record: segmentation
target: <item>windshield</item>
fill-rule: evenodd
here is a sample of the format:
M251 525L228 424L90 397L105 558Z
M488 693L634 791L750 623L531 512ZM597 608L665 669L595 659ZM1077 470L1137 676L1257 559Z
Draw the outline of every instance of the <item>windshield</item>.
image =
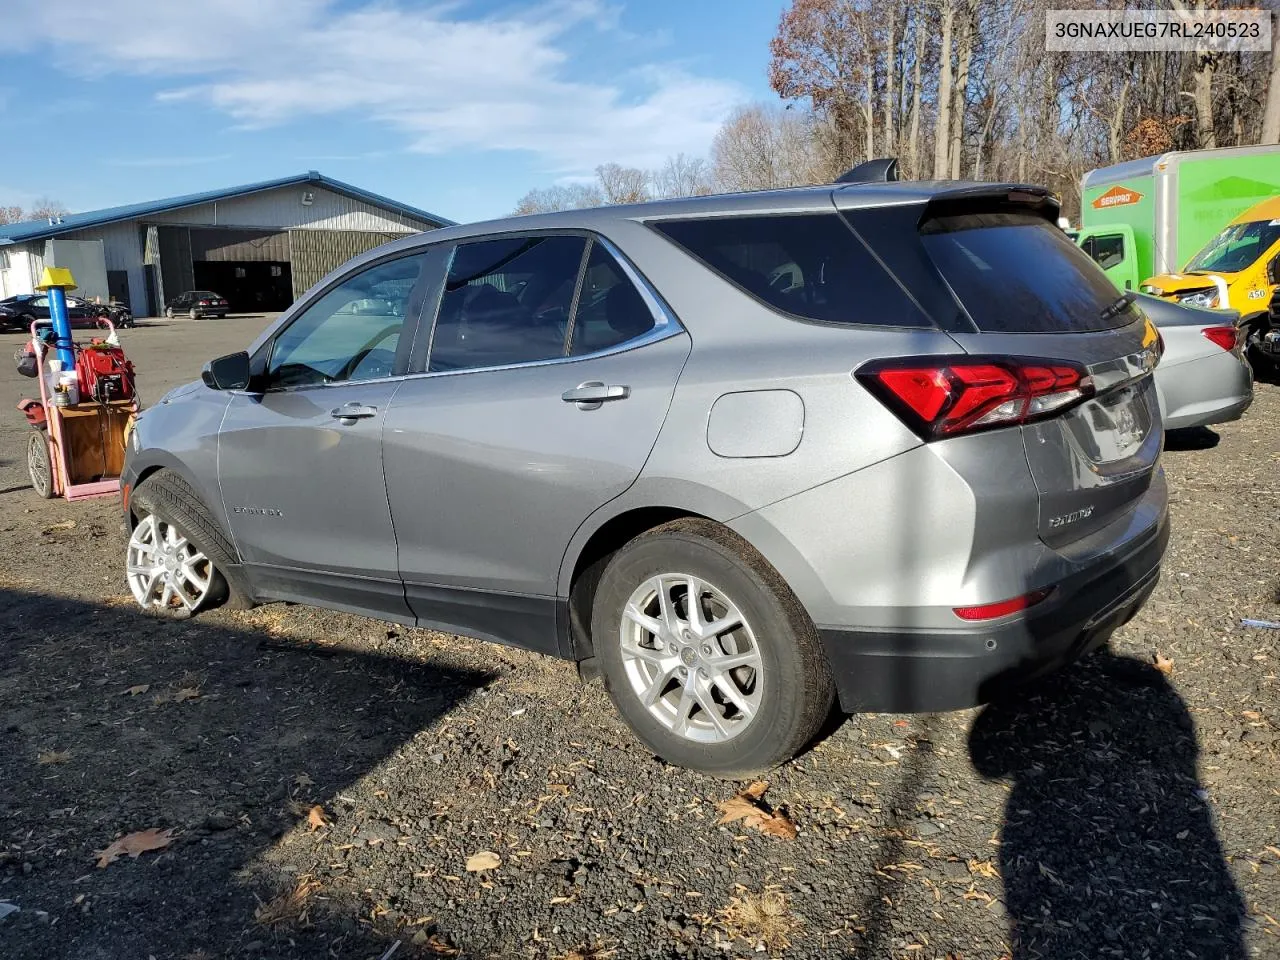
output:
M1185 272L1216 272L1233 273L1245 269L1280 239L1280 220L1268 220L1234 224L1227 227L1187 264Z

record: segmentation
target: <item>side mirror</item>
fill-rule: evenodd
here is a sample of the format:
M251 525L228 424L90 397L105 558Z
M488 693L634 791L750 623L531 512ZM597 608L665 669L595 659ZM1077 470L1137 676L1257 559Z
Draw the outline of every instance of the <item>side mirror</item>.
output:
M205 385L216 390L242 390L248 388L251 378L249 356L247 352L241 351L209 361L202 370L201 378Z

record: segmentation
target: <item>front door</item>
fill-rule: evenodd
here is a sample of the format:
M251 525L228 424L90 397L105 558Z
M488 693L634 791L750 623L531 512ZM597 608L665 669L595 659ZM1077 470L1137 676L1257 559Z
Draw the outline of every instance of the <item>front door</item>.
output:
M388 410L406 364L418 307L413 295L425 253L366 267L330 289L295 317L264 346L267 356L258 392L234 395L219 433L219 478L225 507L238 548L256 588L267 598L304 601L322 598L330 606L392 619L410 619L397 569L397 550L383 478L382 436Z
M427 374L408 378L392 402L384 436L387 489L400 547L399 562L408 600L420 623L555 652L556 579L570 538L589 514L633 484L657 439L691 340L602 243L575 235L507 237L459 245L451 262L433 333Z

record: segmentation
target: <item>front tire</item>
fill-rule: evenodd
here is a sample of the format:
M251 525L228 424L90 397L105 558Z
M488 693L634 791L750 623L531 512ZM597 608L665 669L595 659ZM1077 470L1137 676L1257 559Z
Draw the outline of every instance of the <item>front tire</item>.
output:
M192 308L188 311L189 319L194 320L199 320L199 312L194 308Z
M129 537L126 558L126 576L130 591L144 612L171 619L186 619L196 613L223 604L242 610L253 605L233 559L232 549L189 484L174 472L163 469L138 485L130 501L130 510L136 520Z
M746 778L790 759L813 738L830 712L835 692L831 674L814 624L784 581L754 549L723 527L705 520L681 520L650 530L622 548L608 564L595 595L592 620L593 646L615 706L636 735L665 761L724 778Z
M47 435L41 430L33 430L29 436L27 456L29 476L32 487L39 496L45 499L54 498L53 472Z
M175 314L172 307L166 307L165 312L166 318L171 320L174 319Z

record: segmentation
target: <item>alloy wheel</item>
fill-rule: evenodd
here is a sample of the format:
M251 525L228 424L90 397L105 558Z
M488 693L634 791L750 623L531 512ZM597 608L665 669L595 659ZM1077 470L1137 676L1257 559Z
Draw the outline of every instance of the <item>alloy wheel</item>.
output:
M764 683L763 662L754 632L739 608L722 590L691 574L665 573L646 580L632 594L624 608L619 637L624 670L633 692L656 720L672 733L694 742L721 743L741 735L760 711Z
M130 537L127 554L127 577L131 592L140 606L168 611L195 611L207 598L213 582L214 566L207 556L172 525L154 514L149 514L140 520Z

